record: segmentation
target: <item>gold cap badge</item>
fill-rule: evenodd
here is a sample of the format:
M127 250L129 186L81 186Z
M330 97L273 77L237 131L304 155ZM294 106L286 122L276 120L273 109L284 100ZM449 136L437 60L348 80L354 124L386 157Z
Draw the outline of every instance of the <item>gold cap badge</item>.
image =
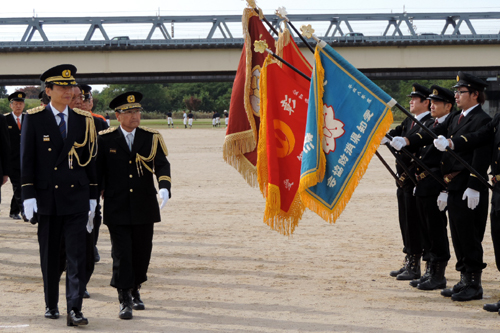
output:
M71 75L71 71L69 70L64 70L62 73L62 77L65 78L69 78Z
M414 87L412 87L412 91L415 92L416 92L416 88Z
M18 94L18 98L22 98L22 94Z
M437 89L434 89L433 91L433 95L439 95L439 93Z
M130 95L127 97L127 101L130 103L134 103L135 101L135 97L134 95Z
M458 75L457 76L457 78L456 76L457 83L460 79Z

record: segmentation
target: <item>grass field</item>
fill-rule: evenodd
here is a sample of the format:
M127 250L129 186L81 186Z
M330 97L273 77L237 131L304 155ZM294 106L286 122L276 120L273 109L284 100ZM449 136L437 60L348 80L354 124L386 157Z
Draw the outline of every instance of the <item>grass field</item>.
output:
M160 129L168 128L166 119L141 119L141 126L143 126ZM198 119L193 121L192 129L212 128L212 119ZM184 128L183 121L180 119L174 119L174 128ZM111 120L111 126L118 126L119 124L117 120ZM223 118L221 120L221 124L219 128L224 129L225 127Z

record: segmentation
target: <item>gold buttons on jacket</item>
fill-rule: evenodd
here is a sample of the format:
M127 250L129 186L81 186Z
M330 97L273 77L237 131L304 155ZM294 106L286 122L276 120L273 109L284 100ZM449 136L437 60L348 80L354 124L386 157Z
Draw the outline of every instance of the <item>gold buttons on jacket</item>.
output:
M133 175L131 174L128 176L131 178L133 178Z
M49 148L48 147L48 151L51 151L53 149Z
M59 168L55 167L54 170L57 170Z
M133 192L133 189L130 189L130 192Z
M58 187L58 185L55 185L56 190Z
M132 164L132 161L129 161L129 164Z

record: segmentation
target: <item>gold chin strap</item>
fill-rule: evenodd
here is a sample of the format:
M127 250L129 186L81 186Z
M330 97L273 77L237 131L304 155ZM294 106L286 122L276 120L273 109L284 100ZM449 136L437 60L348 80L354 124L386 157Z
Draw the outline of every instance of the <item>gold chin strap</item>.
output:
M68 158L69 168L72 169L73 167L73 157L75 157L79 166L84 167L97 155L97 145L96 147L97 139L97 134L95 129L95 125L92 117L86 116L86 125L85 142L81 143L74 142L74 144L68 154ZM89 150L89 159L84 164L80 163L79 156L76 151L76 149L85 146L88 140L90 141Z
M136 156L136 163L137 171L139 176L143 175L143 171L142 166L143 166L149 171L154 174L154 164L152 170L147 164L147 162L149 162L153 161L156 155L157 147L159 142L162 149L166 157L167 155L168 157L168 151L165 143L161 134L153 134L152 146L150 154L147 158L137 153Z

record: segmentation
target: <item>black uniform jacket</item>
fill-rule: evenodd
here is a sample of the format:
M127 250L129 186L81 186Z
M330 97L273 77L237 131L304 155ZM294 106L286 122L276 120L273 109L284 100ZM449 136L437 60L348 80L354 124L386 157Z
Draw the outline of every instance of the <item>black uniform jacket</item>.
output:
M17 125L16 118L12 113L8 113L5 117L7 124L11 146L11 168L19 172L20 168L20 149L21 135L21 131ZM26 117L26 113L22 113L21 128L23 124Z
M97 161L98 175L100 186L104 191L104 225L133 225L153 223L161 221L156 189L154 182L153 173L137 160L138 155L147 158L151 154L155 136L161 135L156 131L142 127L136 128L132 150L130 151L122 131L119 127L113 127L99 133L99 149ZM156 176L160 188L167 188L171 195L170 165L162 148L159 141L157 141L154 160L146 163Z
M89 199L98 199L97 179L95 167L95 158L90 159L91 151L91 143L88 137L90 133L87 129L87 118L92 119L90 113L83 111L76 112L69 108L67 138L63 140L58 126L50 106L40 107L28 112L23 122L21 138L21 175L22 199L37 198L38 213L45 215L68 215L89 211ZM75 143L80 144L87 142L83 147L75 148L78 158L74 156L70 162L69 154ZM84 166L80 166L79 162L83 164L89 162ZM95 155L95 146L93 154Z
M426 169L416 163L416 173L418 182L416 187L415 194L417 196L437 196L442 191L447 189L442 185L432 176L429 173ZM429 144L425 146L422 146L416 154L416 156L437 178L443 179L440 166L443 153L436 148L435 148L433 144ZM430 118L425 124L430 130L434 127L434 119ZM422 134L424 131L421 127L418 132Z
M5 116L0 114L0 176L10 175L11 169L11 160L10 153L11 147L8 130L6 121ZM0 184L2 182L0 179Z
M413 121L411 117L407 117L402 123L390 131L389 130L389 134L394 137L397 136L407 137L412 135L418 132L420 128L416 123L413 127L411 126ZM398 154L399 160L403 162L410 171L410 172L415 173L415 168L411 157L404 153L400 151L395 153ZM414 184L410 180L407 175L404 178L403 187L409 190L413 191ZM396 160L396 168L398 176L402 177L404 170ZM432 119L429 113L420 120L423 124L424 123ZM406 147L407 150L414 153L419 149L412 147Z
M463 136L478 130L490 121L491 117L484 112L479 104L466 115L458 125L458 122L461 112L455 112L449 115L445 121L431 130L437 135L442 135L448 138L455 138ZM471 174L468 169L448 152L444 152L441 162L441 170L443 175L446 175L458 172L451 180L448 184L448 190L464 190L468 187L478 191L487 189L476 176ZM459 156L475 169L482 177L486 178L487 171L491 158L491 143L473 150L469 150L456 152ZM408 137L411 145L421 146L432 144L433 139L428 133L420 133Z

